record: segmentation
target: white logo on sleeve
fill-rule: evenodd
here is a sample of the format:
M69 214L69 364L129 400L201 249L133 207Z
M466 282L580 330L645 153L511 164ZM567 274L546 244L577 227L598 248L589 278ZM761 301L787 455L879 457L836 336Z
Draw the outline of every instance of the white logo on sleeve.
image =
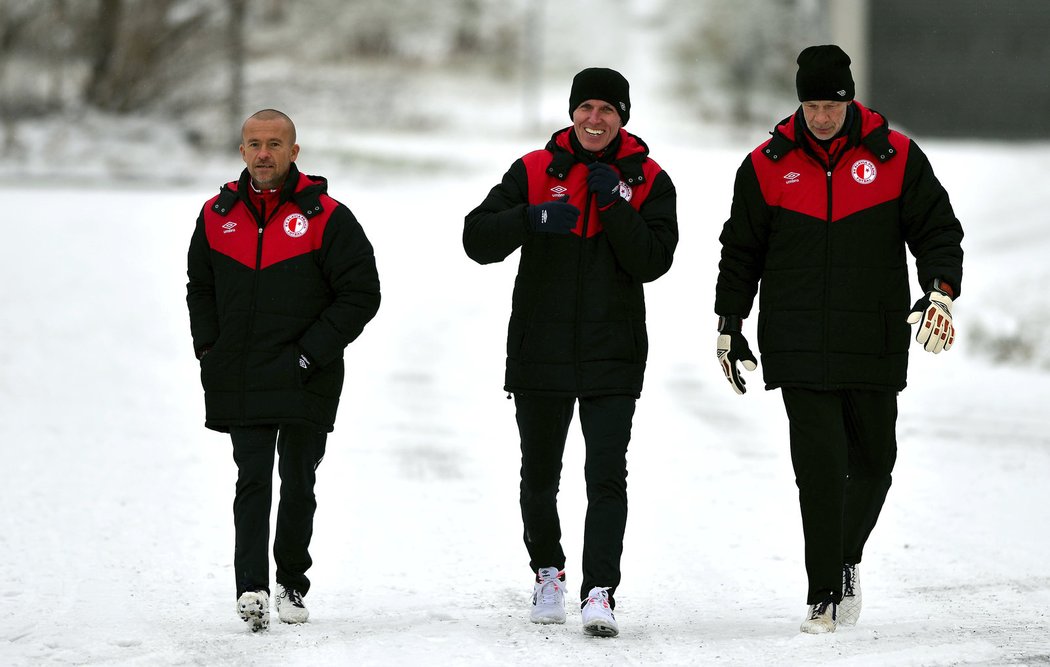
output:
M876 179L877 171L874 163L866 159L862 159L855 162L852 166L851 173L854 180L861 184L870 184Z
M287 235L294 238L300 237L306 233L309 225L307 218L301 214L297 213L288 216L284 221L283 228Z

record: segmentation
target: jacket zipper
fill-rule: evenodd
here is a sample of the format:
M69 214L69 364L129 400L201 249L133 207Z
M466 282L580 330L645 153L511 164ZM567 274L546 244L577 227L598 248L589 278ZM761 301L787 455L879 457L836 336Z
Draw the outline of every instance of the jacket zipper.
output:
M587 192L583 223L578 254L576 297L576 308L574 332L574 341L575 357L574 368L576 379L577 394L582 393L582 371L581 367L582 351L581 341L583 304L583 282L584 258L592 201L596 197L595 193Z
M831 335L830 314L830 306L831 276L832 264L831 239L833 219L833 191L832 187L833 179L833 172L837 163L836 159L828 155L826 164L827 210L826 215L824 297L823 317L824 365L823 373L825 389L830 386L830 339Z
M248 365L248 354L253 336L259 279L261 268L262 253L264 230L270 220L280 207L279 203L266 218L265 203L263 210L256 218L258 226L256 261L254 271L251 294L249 302L248 321L246 330L245 351L242 360L240 400L240 412L242 416L242 421L246 419L247 369ZM253 207L249 207L250 212Z

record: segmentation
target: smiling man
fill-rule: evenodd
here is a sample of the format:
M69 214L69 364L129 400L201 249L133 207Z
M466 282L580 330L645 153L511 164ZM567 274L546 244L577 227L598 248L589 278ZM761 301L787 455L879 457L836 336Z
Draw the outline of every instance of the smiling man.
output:
M253 632L268 628L270 587L268 549L274 454L279 454L280 497L273 551L276 568L276 608L281 622L303 623L309 615L303 600L311 584L305 573L313 563L308 550L313 532L315 472L325 453L327 434L332 431L344 378L343 352L376 313L380 302L379 282L372 247L351 211L328 195L325 178L301 174L294 163L299 153L293 121L281 112L267 108L244 121L240 151L246 167L238 181L228 182L202 209L189 245L187 299L193 343L205 395L206 427L230 434L238 472L234 501L235 544L234 565L238 613Z
M583 628L589 635L614 636L620 631L613 612L627 515L626 456L636 400L640 395L648 349L643 284L661 277L670 267L678 239L675 189L668 175L648 155L646 143L623 129L631 112L628 81L616 70L591 67L575 75L568 100L572 126L555 132L545 148L519 158L478 207L466 216L463 241L468 256L482 264L502 261L520 247L521 253L508 332L505 390L514 394L521 449L520 504L534 584L530 617L534 623L565 623L565 560L556 500L567 433L577 402L586 448L587 505L580 591Z
M950 308L961 291L963 230L926 156L912 140L891 128L884 117L855 101L850 57L836 45L816 45L800 51L795 84L801 107L775 127L771 138L751 152L738 169L730 216L723 226L715 305L718 318L717 359L733 391L742 395L746 388L736 363L751 371L758 365L742 330L761 283L757 332L766 389L780 389L789 421L790 453L798 489L804 535L808 609L800 631L823 634L857 622L862 608L858 564L887 496L896 459L897 393L906 387L910 324L919 324L917 338L927 352L949 350L956 339ZM921 295L911 308L906 249L914 255Z

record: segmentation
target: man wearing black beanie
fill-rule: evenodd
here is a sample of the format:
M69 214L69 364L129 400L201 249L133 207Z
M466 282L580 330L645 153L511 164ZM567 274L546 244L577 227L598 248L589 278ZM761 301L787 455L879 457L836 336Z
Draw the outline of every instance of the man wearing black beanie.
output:
M573 124L554 133L544 149L531 152L515 161L481 204L466 216L463 241L467 255L482 265L501 261L521 248L508 331L505 390L513 394L522 455L520 504L534 585L530 618L534 623L565 623L565 563L557 503L563 451L576 404L585 441L587 498L581 584L581 617L586 634L615 637L619 630L614 611L627 513L626 456L636 400L640 395L648 350L643 285L668 272L678 240L675 189L668 175L649 157L647 144L622 128L630 118L629 84L619 71L588 67L574 76L569 97L569 114Z
M855 625L862 604L857 570L865 544L876 523L887 494L896 457L897 394L906 387L910 324L919 324L916 340L932 354L950 349L956 339L951 304L961 294L963 229L928 160L913 140L890 128L884 117L856 102L849 56L836 45L821 45L805 48L798 56L796 82L800 108L776 126L770 139L754 149L737 171L731 212L720 233L721 251L714 309L718 318L717 357L727 380L739 395L746 390L736 362L751 372L759 365L742 331L761 283L757 332L766 389L781 389L790 427L790 449L802 513L809 608L800 630L809 633L833 632L838 625ZM921 295L911 308L906 247L915 258Z

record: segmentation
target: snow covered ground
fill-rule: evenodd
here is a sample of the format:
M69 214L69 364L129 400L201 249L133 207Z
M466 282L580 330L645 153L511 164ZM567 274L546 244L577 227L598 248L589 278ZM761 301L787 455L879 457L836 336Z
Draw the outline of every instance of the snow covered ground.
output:
M0 664L14 664L562 665L683 664L993 665L1050 663L1050 415L1050 377L1037 352L1026 364L993 365L994 346L1039 341L1050 313L1044 185L1050 177L1047 147L923 142L966 227L966 281L956 314L960 337L953 351L934 357L914 347L910 387L902 395L895 485L861 567L866 602L860 625L828 636L800 636L805 590L800 523L780 394L762 391L758 372L746 396L733 395L715 363L712 305L718 231L728 211L733 172L760 134L730 148L653 135L640 117L634 127L678 184L681 243L672 272L648 288L651 359L629 454L630 514L617 612L623 633L612 641L584 637L575 611L565 626L535 626L526 620L530 579L517 506L518 456L512 404L501 390L505 328L516 261L481 268L466 258L460 244L462 219L514 159L543 138L485 143L402 136L348 142L346 160L337 157L338 145L301 127L301 169L330 176L332 194L353 208L375 245L385 298L377 318L349 351L345 399L319 475L310 623L251 636L234 613L232 499L235 470L227 437L203 429L203 407L184 303L185 251L199 205L240 168L235 159L187 185L188 166L173 162L170 189L162 183L108 186L0 187L6 216L0 253L0 449L3 453L0 534ZM582 440L574 427L567 450L561 501L571 591L578 583L583 513Z

